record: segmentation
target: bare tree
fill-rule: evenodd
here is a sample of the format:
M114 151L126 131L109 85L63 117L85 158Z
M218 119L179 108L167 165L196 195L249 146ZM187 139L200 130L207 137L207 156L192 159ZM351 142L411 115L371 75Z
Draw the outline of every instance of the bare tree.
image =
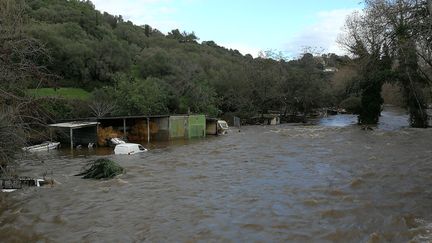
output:
M94 100L90 102L89 106L93 114L94 115L98 118L106 116L106 115L111 113L115 108L116 107L115 103L105 100Z
M429 87L430 96L432 97L432 0L427 0L427 3L419 6L416 10L416 14L420 20L413 23L416 24L417 46L417 53L419 57L419 70L428 83Z
M397 62L396 71L398 80L401 85L410 115L410 122L413 127L428 127L428 117L426 111L427 106L426 102L426 98L423 91L428 84L427 80L428 78L422 70L419 56L426 56L419 54L425 50L430 49L430 36L425 37L422 28L428 23L430 19L428 15L427 1L423 0L369 0L366 5L377 13L385 17L385 23L389 33L388 40L393 46ZM425 38L429 39L429 43L421 40ZM423 44L422 51L419 50Z
M93 115L97 117L98 118L103 117L111 113L117 108L115 100L112 91L111 91L104 88L100 89L97 89L92 92L92 96L90 101L89 103L89 107L91 110Z
M49 61L49 57L45 48L37 41L27 36L24 31L25 17L25 2L22 0L2 0L0 3L0 170L4 173L8 164L13 161L17 149L24 145L27 140L29 132L36 125L40 125L44 123L42 111L38 108L36 100L26 97L25 92L28 80L38 80L34 86L38 86L50 77L47 74L46 67L39 63Z

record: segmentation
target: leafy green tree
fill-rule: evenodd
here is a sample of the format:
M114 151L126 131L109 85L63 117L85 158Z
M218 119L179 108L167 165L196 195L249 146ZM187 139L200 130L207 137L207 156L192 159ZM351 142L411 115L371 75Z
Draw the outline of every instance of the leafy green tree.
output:
M174 62L170 56L170 54L163 50L158 48L147 52L138 57L137 64L139 67L140 74L142 78L152 77L161 78L165 76L172 75L174 74L174 67L173 62Z
M194 32L189 33L185 31L181 32L177 29L175 29L173 30L167 34L167 37L170 38L175 39L182 43L197 43L197 42L199 39L195 34Z
M163 81L157 78L150 77L146 79L139 79L122 74L118 74L115 76L116 86L107 90L107 92L112 93L115 98L117 109L113 112L119 115L139 115L137 114L147 115L164 114L168 112L166 91L164 89Z
M382 105L384 100L381 96L381 91L383 83L387 81L391 75L391 61L385 35L383 27L375 22L380 20L373 15L362 15L355 13L347 20L346 27L347 35L341 41L347 48L356 57L355 62L357 66L359 76L358 79L361 92L361 107L359 117L359 124L377 124L381 113Z
M308 115L314 108L318 108L324 106L328 103L328 92L324 92L328 89L329 81L322 70L319 62L315 59L313 55L309 53L305 53L302 58L291 63L292 67L284 88L287 93L284 98L285 104L290 104L293 115L299 111L303 113L303 121L305 121Z

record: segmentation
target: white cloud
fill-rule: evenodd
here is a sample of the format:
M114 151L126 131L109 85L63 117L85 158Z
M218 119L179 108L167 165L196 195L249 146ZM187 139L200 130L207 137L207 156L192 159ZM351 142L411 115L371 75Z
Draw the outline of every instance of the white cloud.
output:
M173 29L179 28L180 24L172 19L170 15L177 10L168 6L171 0L136 0L130 1L108 0L92 0L97 10L115 15L122 15L125 20L129 20L133 22L138 25L142 25L147 24L163 32L167 32Z
M343 27L347 16L358 9L339 9L337 10L319 12L317 15L317 23L308 26L289 40L285 45L285 49L290 55L294 57L299 55L305 47L309 47L321 49L326 53L330 52L338 54L346 54L336 42L337 38Z
M184 30L184 25L172 19L170 15L178 11L174 8L170 7L171 0L131 0L127 1L111 0L92 0L96 9L103 12L107 12L114 15L121 15L125 20L129 20L138 25L147 24L165 33L166 33L174 29ZM250 54L255 57L257 57L259 52L262 49L245 44L239 43L216 43L227 48L236 49L243 54ZM201 0L182 0L187 4L195 4Z
M130 0L126 1L116 0L92 0L98 10L115 15L122 15L125 20L129 20L138 25L148 24L154 28L166 33L174 29L184 29L185 25L175 20L173 14L177 12L177 9L173 8L173 0ZM304 47L313 47L322 48L324 52L333 52L339 54L344 54L343 50L336 44L336 39L345 22L346 16L357 9L339 9L337 10L320 12L316 14L317 19L316 23L308 26L301 31L290 37L287 42L283 45L282 49L288 56L295 57L299 55ZM237 41L229 42L217 43L227 48L239 50L243 54L250 54L256 58L259 52L265 48L254 46L250 44ZM181 0L187 4L194 4L202 0Z

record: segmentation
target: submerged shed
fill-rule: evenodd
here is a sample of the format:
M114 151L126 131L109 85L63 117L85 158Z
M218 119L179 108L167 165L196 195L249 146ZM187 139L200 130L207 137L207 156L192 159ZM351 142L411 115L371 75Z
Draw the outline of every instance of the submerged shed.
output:
M206 118L206 135L218 135L218 131L217 126L218 119L216 118Z
M149 142L152 140L157 140L161 141L169 139L169 115L155 115L149 116L142 115L138 116L129 116L107 117L97 118L100 123L98 134L99 138L99 145L104 140L108 138L115 137L120 137L126 139L130 141L134 141L138 142L145 141Z
M78 121L70 121L72 122L67 122L51 124L48 127L55 128L59 129L64 132L60 134L60 138L67 139L70 143L71 148L73 148L75 144L81 144L96 143L97 139L97 127L100 122ZM64 131L67 130L67 132Z
M177 115L169 117L169 138L172 139L183 138L187 139L194 138L202 138L206 136L206 120L205 115Z
M143 115L137 116L122 116L114 117L86 118L88 121L75 121L59 123L49 125L50 127L59 129L63 133L60 133L61 142L71 143L71 148L78 144L85 145L89 143L94 143L102 146L106 146L109 140L113 138L119 138L135 142L166 141L179 138L185 139L196 138L201 138L206 136L206 120L205 115L153 115L149 116Z

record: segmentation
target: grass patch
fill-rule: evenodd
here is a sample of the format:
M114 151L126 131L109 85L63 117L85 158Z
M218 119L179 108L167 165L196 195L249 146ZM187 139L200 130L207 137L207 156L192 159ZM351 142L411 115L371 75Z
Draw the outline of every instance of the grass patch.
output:
M83 168L83 172L76 175L77 176L84 176L81 178L88 179L107 179L112 178L124 172L124 169L115 163L115 162L108 159L99 159L88 162L88 165Z
M90 93L80 88L57 88L56 90L52 88L40 88L38 89L30 89L28 90L28 94L37 97L58 97L68 99L73 99L86 100L90 98Z

